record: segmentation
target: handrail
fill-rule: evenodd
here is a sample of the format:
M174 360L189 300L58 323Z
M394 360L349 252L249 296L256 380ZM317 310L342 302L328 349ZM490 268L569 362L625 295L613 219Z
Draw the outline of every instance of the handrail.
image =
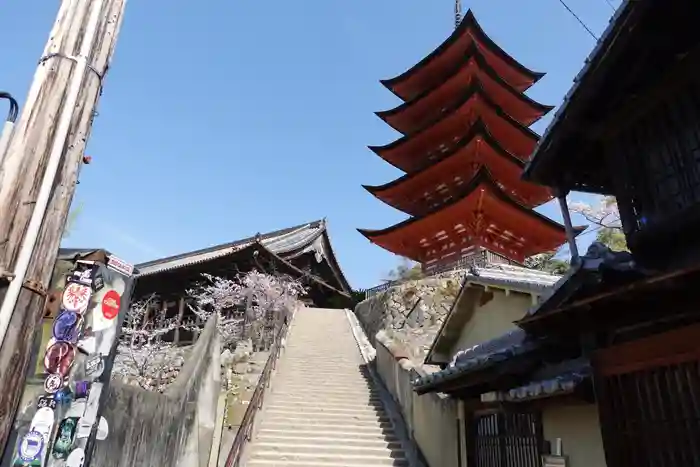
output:
M282 344L288 330L288 324L284 323L276 335L267 360L239 427L226 461L225 467L239 467L245 445L251 440L256 414L262 407L266 390L269 385L272 372L275 369L277 361L281 352Z

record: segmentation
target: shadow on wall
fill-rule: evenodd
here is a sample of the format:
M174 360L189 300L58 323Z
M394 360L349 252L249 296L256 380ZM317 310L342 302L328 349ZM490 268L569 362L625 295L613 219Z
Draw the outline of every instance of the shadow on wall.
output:
M215 426L216 414L220 385L220 345L216 317L214 315L207 323L188 360L172 385L165 393L161 394L113 381L109 387L108 399L103 414L108 421L110 429L109 438L97 444L92 463L101 467L145 467L162 466L185 467L204 467L208 465Z
M457 401L432 393L419 396L413 390L411 381L418 375L413 364L407 357L408 351L402 348L401 344L391 340L384 331L376 334L376 356L375 363L377 372L394 399L400 407L405 422L410 434L429 466L459 466L458 454L459 450L459 436L457 431L458 407Z

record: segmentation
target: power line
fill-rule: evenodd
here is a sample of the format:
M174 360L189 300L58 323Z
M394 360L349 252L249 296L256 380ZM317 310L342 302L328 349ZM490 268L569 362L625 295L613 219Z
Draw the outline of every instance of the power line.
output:
M597 42L598 38L592 31L583 21L567 4L564 0L559 0L559 1L567 10L593 38L594 38Z
M605 0L605 1L610 7L614 12L616 9L612 2L610 1L612 0Z

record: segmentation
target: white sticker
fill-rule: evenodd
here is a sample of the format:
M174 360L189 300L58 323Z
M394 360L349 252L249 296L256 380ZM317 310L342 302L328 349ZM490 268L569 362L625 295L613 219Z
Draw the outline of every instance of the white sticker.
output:
M110 255L108 258L107 266L112 269L129 277L133 274L134 266L128 263L113 255Z
M81 448L76 448L71 452L66 460L66 467L83 467L85 458L85 451Z
M52 374L47 377L44 384L44 391L50 394L56 393L63 385L63 377L57 374Z
M18 456L23 462L28 464L41 459L46 443L43 435L36 431L30 431L24 435L21 440L18 447Z
M92 295L92 290L90 286L88 286L74 282L67 285L63 293L62 301L62 305L65 310L72 311L81 314L86 310L90 302L90 299Z

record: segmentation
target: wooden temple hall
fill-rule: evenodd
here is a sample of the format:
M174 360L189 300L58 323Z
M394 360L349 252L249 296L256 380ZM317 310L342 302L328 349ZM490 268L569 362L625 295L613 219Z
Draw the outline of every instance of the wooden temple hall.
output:
M680 467L700 465L700 228L700 19L700 1L624 0L574 82L561 107L525 167L524 180L548 187L561 199L567 217L565 197L572 190L616 196L629 251L618 252L594 242L583 255L573 250L572 268L516 322L514 331L460 351L437 372L416 377L412 384L417 394L440 393L458 399L469 415L458 423L466 438L462 466ZM437 219L447 208L466 216L471 206L480 205L483 216L516 211L524 224L527 213L506 180L483 168L481 177L460 198L461 211L449 204L387 231L369 233L370 238L388 248L403 248L419 257L417 225L428 242L435 243L428 233L449 228ZM455 49L452 63L460 62L459 41L472 42L495 71L510 65L511 90L517 77L536 77L514 66L486 40L470 16L450 41L437 50L443 55ZM520 250L506 242L498 254L508 255L507 247L519 252L564 238L560 230L545 222L529 220L528 229L511 231L526 240ZM436 54L408 75L391 83L403 95L439 73ZM562 451L543 441L542 413L558 426L548 438L567 438ZM590 407L596 417L585 418L572 415L585 413ZM421 68L434 67L432 75L419 75ZM495 237L481 243L485 248L492 248ZM501 142L513 153L512 141ZM569 237L576 233L566 222ZM458 241L455 235L441 244ZM406 157L395 151L396 160Z
M195 319L187 306L187 291L203 281L202 273L233 279L240 274L253 270L275 275L286 275L301 281L307 289L307 296L302 298L306 302L320 307L339 308L349 306L351 289L339 266L331 246L325 219L202 249L135 265L136 282L134 294L134 301L155 295L158 299L153 305L161 312L165 310L167 318L177 318L180 322ZM176 329L166 337L180 343L192 342L194 335L183 329Z
M403 135L387 145L369 147L376 154L406 174L381 186L364 186L368 191L380 200L410 216L404 222L379 230L358 229L370 241L389 251L420 263L427 274L472 264L495 263L522 264L527 257L556 249L567 241L564 227L532 210L553 198L551 189L521 179L522 170L538 143L540 137L528 127L553 108L530 99L524 92L543 76L519 63L489 38L469 10L451 36L429 55L401 75L381 82L404 102L395 108L377 113L380 118Z

